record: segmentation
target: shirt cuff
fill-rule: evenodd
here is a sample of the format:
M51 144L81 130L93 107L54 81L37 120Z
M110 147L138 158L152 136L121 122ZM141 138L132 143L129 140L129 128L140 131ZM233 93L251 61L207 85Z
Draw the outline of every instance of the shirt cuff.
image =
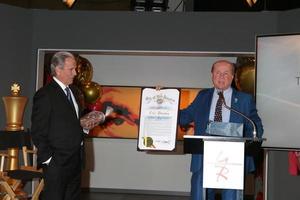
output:
M83 127L83 131L85 134L89 134L89 130L88 129L84 129Z
M47 161L43 162L43 164L49 165L50 162L52 158L51 156Z

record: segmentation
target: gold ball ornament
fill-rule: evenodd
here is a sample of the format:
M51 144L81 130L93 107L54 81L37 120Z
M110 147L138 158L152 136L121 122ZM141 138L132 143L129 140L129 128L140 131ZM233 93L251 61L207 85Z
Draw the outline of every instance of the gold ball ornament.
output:
M237 62L237 66L235 76L235 84L238 90L252 94L254 94L255 88L255 61L254 57L238 57Z
M97 101L102 95L102 91L101 87L98 83L94 82L87 82L89 83L85 83L81 88L82 92L83 92L84 98L86 103L93 103Z

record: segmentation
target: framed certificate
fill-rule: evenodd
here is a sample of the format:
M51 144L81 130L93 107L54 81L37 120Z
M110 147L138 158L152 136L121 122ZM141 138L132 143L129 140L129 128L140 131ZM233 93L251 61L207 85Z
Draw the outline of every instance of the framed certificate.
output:
M155 151L160 150L167 151L171 151L175 149L177 128L177 122L179 105L179 101L180 93L178 89L162 89L158 90L151 88L144 88L142 91L141 103L140 122L139 126L138 147L139 150L153 150Z

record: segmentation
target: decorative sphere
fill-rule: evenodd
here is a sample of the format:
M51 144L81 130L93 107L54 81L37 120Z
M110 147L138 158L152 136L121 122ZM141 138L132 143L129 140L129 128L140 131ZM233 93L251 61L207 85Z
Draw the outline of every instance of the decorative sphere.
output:
M87 109L90 111L102 111L103 104L102 106L102 104L99 100L95 102L90 104L87 104Z
M236 64L237 66L235 76L235 80L234 78L235 84L238 90L252 94L254 94L255 88L255 58L252 56L242 56L237 58L237 62Z
M254 91L255 71L254 66L244 66L242 67L237 69L235 78L235 82L238 90L253 94L254 92Z
M94 82L87 82L89 83L85 83L81 88L82 91L84 95L85 101L86 103L91 104L92 104L98 100L102 95L102 91L101 87L98 83Z

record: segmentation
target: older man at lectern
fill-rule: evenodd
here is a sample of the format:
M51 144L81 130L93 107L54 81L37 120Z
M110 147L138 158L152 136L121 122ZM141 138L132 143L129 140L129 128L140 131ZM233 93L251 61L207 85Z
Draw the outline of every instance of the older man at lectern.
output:
M250 118L255 124L257 128L257 136L261 137L263 133L263 128L261 120L257 113L256 107L251 95L238 91L231 87L234 76L235 69L234 64L226 60L219 60L212 65L211 74L212 80L214 87L209 89L205 89L200 91L194 101L185 109L180 111L179 123L182 125L186 125L192 122L195 122L195 135L200 135L204 134L208 124L211 121L243 123L244 125L243 137L252 137L253 127L245 118L225 108L220 99L218 93L222 92L227 105L241 112ZM193 154L190 169L192 173L191 186L191 194L192 200L203 200L203 154ZM234 200L238 199L238 190L226 189L222 189L222 200ZM245 166L247 172L253 171L255 168L253 158L247 156ZM216 197L213 189L207 189L207 196L209 200L212 200Z

